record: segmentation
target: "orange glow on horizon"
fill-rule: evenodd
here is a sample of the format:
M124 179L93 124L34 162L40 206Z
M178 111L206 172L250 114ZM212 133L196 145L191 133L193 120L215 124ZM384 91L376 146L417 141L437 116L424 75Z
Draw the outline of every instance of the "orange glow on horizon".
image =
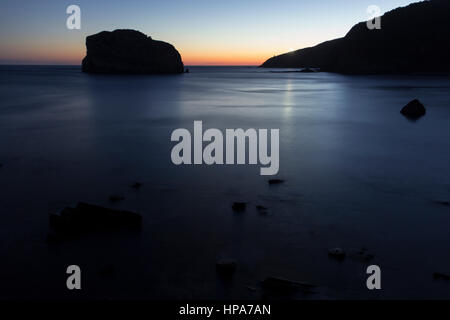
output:
M57 64L80 65L86 53L85 49L75 45L65 46L55 46L50 44L47 46L18 46L11 48L5 48L1 57L2 60L15 64L25 63L26 64ZM207 66L257 66L263 63L267 59L274 54L257 52L242 52L231 50L225 51L216 51L202 52L198 50L192 51L185 51L179 50L184 64L188 66L202 65Z

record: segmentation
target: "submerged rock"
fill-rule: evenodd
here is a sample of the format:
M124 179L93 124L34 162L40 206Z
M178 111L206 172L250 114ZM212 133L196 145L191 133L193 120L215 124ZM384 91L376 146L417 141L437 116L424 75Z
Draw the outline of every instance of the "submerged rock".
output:
M373 254L367 252L367 250L364 246L362 249L357 252L349 254L349 258L359 261L364 263L372 261L375 257Z
M82 63L82 71L88 73L127 74L172 74L184 72L184 66L179 52L169 43L154 40L141 32L133 30L116 30L111 32L105 31L86 37L87 54Z
M55 214L51 214L49 218L50 227L53 231L47 235L47 242L59 242L78 237L82 235L104 231L114 231L126 229L131 230L136 230L141 227L142 217L140 214L128 211L110 209L96 205L79 202L75 208L67 207L63 209L59 215Z
M232 206L233 211L238 212L242 212L246 210L246 203L244 202L234 202Z
M437 272L433 273L433 275L434 279L441 280L450 280L450 274L445 274Z
M216 262L216 269L218 273L224 276L230 276L235 273L236 267L237 265L235 261L231 259L221 259Z
M142 184L138 182L136 182L132 184L131 187L132 188L137 190L141 188L142 186Z
M406 106L402 108L401 113L402 114L406 117L414 120L418 119L426 114L426 110L424 106L418 99L413 99L415 100L410 101Z
M334 258L340 260L344 259L346 257L346 253L343 249L339 248L333 248L328 251L328 254L329 256Z
M284 183L284 180L280 179L271 179L268 181L269 185L276 185Z
M450 207L450 202L448 201L435 201L436 204L447 207Z
M308 68L304 68L299 71L299 72L304 73L313 73L317 72L313 69L306 67Z

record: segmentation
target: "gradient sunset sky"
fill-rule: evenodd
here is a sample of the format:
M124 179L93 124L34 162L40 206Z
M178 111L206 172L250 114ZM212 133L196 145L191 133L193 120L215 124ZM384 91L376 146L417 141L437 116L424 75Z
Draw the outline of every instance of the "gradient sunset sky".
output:
M368 16L366 10L369 5L378 5L383 12L418 1L396 0L313 0L260 1L230 0L219 1L211 0L167 0L163 1L135 0L122 1L102 0L65 1L57 0L22 1L17 0L0 0L0 64L62 64L79 65L86 52L84 37L101 31L128 28L139 30L156 39L171 43L179 50L186 65L258 65L274 55L314 45L323 41L344 36L355 23L367 20ZM67 30L66 25L66 8L72 4L80 5L81 11L81 30Z

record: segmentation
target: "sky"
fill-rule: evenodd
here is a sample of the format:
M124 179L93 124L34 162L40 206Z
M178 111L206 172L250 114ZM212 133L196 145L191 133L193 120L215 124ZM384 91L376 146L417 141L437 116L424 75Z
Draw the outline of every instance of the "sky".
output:
M68 0L32 0L28 1L14 0L0 0L0 64L48 64L79 65L86 52L85 37L104 30L125 29L139 30L155 39L165 41L174 45L180 53L185 65L258 65L275 55L315 45L321 42L344 36L354 24L368 19L367 7L371 5L377 5L383 13L397 7L407 5L417 1L397 0L258 0L167 0L163 1L143 0L116 1L112 0ZM69 30L66 26L67 15L66 8L74 4L81 8L81 30Z

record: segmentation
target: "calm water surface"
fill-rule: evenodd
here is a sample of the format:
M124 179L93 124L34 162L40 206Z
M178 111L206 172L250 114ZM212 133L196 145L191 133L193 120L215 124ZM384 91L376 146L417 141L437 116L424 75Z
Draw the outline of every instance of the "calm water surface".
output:
M325 73L309 74L275 72L257 68L191 67L191 73L175 76L107 76L82 74L76 67L32 67L2 66L0 70L0 204L0 298L36 297L43 298L85 297L104 298L260 298L266 294L258 282L271 275L318 284L317 293L310 295L299 293L289 298L307 299L350 298L450 298L450 283L433 279L433 272L450 273L450 209L435 202L450 201L450 77L348 76ZM202 120L204 128L280 128L280 176L286 184L269 187L266 177L259 176L259 166L175 166L170 162L171 132L178 127L192 130L194 120ZM141 233L91 236L54 247L46 245L45 238L48 229L48 215L80 200L143 213L144 223ZM65 268L71 264L79 264L83 271L83 290L73 295L65 289ZM427 108L427 115L416 122L407 121L398 111L413 98L419 98ZM235 259L239 265L233 279L225 282L216 275L215 261L227 257ZM370 292L365 287L366 267L377 263L382 269L382 291ZM351 255L342 262L329 259L327 252L332 247L342 247ZM363 248L375 256L370 263L350 256ZM246 213L233 213L230 206L235 201L248 201ZM107 278L98 273L106 265L114 265L115 273ZM110 194L122 194L127 199L115 205L108 202ZM129 187L135 180L144 183L139 192ZM269 207L267 215L257 213L256 205Z

